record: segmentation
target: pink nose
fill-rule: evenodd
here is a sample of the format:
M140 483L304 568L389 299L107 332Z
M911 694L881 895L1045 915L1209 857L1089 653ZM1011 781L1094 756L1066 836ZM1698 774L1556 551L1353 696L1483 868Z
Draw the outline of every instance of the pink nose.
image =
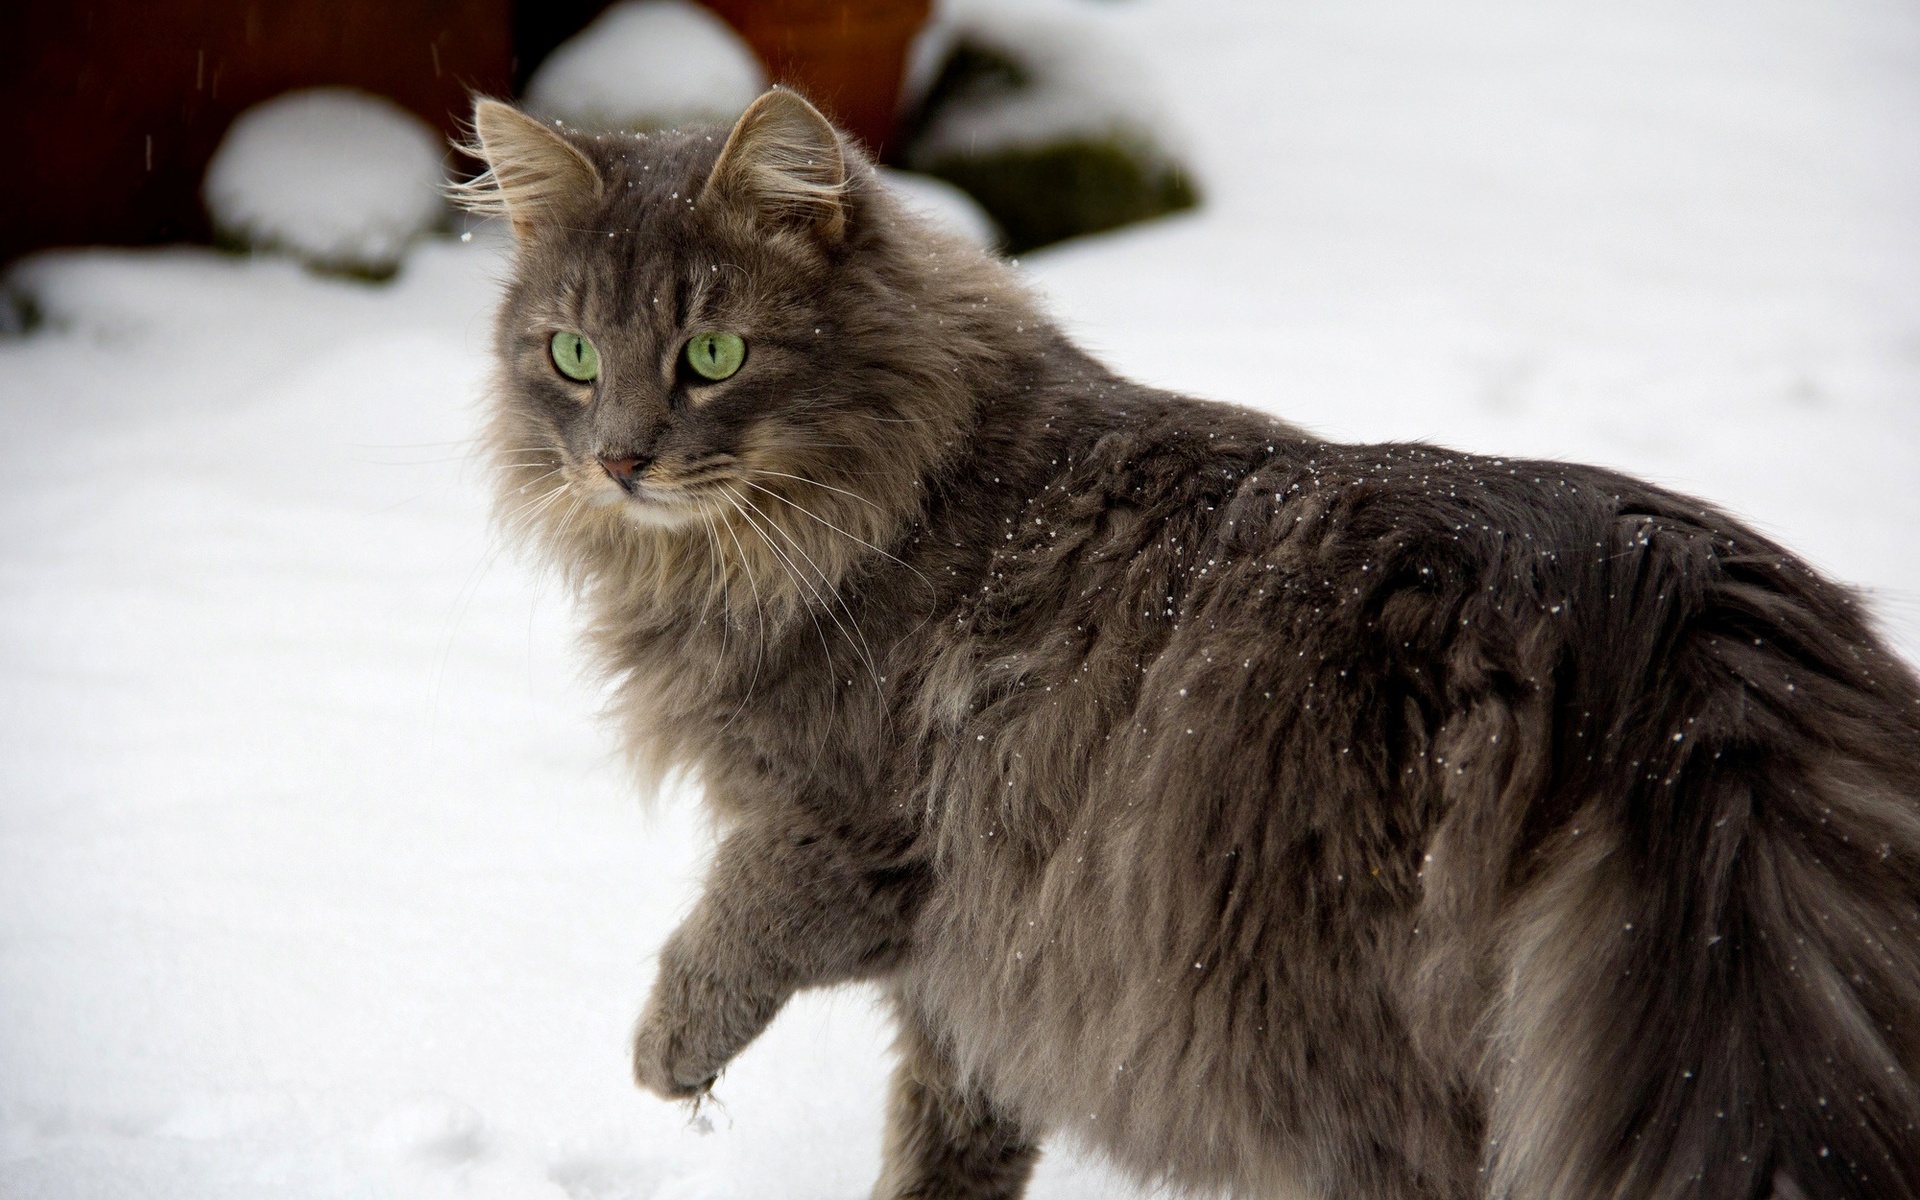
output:
M598 460L609 476L623 487L630 487L636 475L643 465L642 460L634 457L616 458L601 456Z

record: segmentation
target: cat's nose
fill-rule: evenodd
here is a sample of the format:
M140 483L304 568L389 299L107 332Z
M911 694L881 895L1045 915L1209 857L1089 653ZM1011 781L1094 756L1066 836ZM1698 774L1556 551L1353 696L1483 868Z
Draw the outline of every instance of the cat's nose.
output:
M636 477L646 466L650 460L634 457L611 457L602 455L597 459L610 477L622 487L630 490Z

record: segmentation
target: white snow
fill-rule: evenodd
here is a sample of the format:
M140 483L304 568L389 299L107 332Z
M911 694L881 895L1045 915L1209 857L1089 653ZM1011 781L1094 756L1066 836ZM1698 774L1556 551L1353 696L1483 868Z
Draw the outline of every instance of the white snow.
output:
M202 193L216 228L247 245L286 251L320 266L378 271L391 270L409 242L436 224L443 211L439 190L444 178L445 148L438 134L421 119L387 99L352 89L328 87L288 92L247 109L232 124L211 160Z
M690 796L668 795L651 823L626 785L573 650L566 598L498 549L486 529L484 478L469 457L504 246L489 228L468 243L428 238L387 286L315 276L287 261L186 250L78 252L37 259L19 274L50 315L46 329L0 345L0 1196L643 1198L863 1196L877 1161L888 1031L863 989L798 1000L721 1080L710 1134L627 1084L625 1039L665 933L688 906L708 840ZM1920 645L1920 141L1920 12L1895 0L1572 0L1549 10L1516 1L1312 0L1272 6L1143 0L1110 8L1110 33L1151 65L1208 191L1201 211L1034 255L1024 266L1069 326L1119 368L1153 382L1260 405L1342 438L1433 437L1467 449L1599 460L1702 495L1741 513L1871 595L1906 654ZM1032 1192L1045 1200L1142 1195L1058 1148Z
M1159 146L1179 137L1171 131L1166 106L1144 57L1120 32L1127 15L1111 6L1076 0L955 0L944 5L914 43L905 90L912 97L930 88L948 52L962 40L1022 66L1028 76L1017 89L976 89L964 103L944 107L915 141L915 165L955 155L1037 147L1074 139L1116 137Z
M543 61L528 84L525 101L532 111L589 129L638 131L697 122L730 122L768 85L764 70L744 40L710 10L686 0L628 0L613 6Z
M1001 243L1001 232L995 222L967 192L944 180L916 172L880 167L877 173L898 202L930 220L943 229L981 247L993 247Z

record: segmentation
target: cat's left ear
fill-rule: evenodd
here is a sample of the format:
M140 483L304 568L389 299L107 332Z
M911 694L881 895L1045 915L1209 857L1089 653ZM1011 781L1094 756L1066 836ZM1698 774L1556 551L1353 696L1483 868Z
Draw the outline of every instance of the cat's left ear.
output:
M839 136L824 116L796 92L776 87L757 98L737 121L702 192L701 203L717 200L742 206L757 220L774 225L806 230L832 244L844 236L847 217L845 194L848 183L848 164Z

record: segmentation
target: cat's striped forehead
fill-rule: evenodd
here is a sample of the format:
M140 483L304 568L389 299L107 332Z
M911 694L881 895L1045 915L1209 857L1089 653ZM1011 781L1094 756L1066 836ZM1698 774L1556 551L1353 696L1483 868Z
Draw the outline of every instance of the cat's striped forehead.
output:
M564 252L551 262L544 307L575 321L590 316L607 325L664 329L687 324L748 290L754 264L766 258L765 248L737 237L721 214L701 211L701 194L724 142L725 130L693 130L639 134L611 133L575 142L592 157L605 182L601 203L564 241Z
M603 216L611 226L621 221L636 224L654 222L697 211L698 197L718 157L725 138L725 130L670 131L602 134L575 142L594 161L605 182Z

